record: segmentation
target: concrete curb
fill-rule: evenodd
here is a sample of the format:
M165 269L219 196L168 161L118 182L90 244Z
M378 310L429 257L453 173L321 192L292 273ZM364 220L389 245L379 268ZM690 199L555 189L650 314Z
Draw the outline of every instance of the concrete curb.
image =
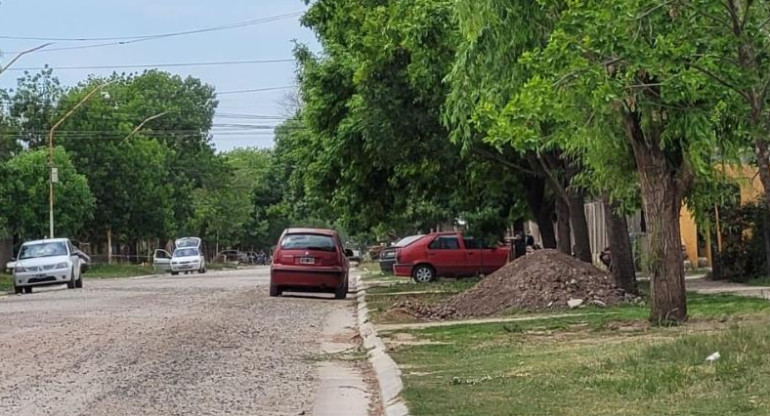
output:
M357 294L357 318L360 335L364 346L368 351L369 360L374 370L378 383L385 416L409 416L409 411L405 404L400 396L403 386L400 370L395 362L388 354L383 340L379 337L375 328L368 320L368 310L365 299L366 292L361 286L360 276L355 276L355 283Z

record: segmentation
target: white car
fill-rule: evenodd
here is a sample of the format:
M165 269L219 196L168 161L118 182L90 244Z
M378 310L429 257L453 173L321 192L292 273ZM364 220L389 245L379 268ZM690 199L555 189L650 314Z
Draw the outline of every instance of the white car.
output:
M205 258L199 249L195 247L188 247L186 248L180 248L176 249L171 257L170 266L171 275L177 275L181 272L188 273L192 273L196 271L200 273L206 273L206 265Z
M82 288L83 284L81 272L81 259L78 252L69 239L51 239L26 242L20 248L13 272L13 278L14 290L16 294L31 293L33 287L66 284L69 289Z

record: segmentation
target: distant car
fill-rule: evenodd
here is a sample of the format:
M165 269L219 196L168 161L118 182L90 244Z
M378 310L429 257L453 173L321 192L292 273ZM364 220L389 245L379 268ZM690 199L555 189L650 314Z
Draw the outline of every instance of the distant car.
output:
M371 246L368 249L367 253L372 260L378 260L383 249L384 251L385 247L385 244L381 244L377 245Z
M171 258L170 265L170 270L172 275L177 275L181 272L185 273L185 274L197 272L202 274L206 272L206 264L204 256L198 248L194 247L189 247L185 248L179 248L175 250Z
M420 239L424 235L420 234L406 237L398 241L391 246L384 249L380 252L379 264L382 272L392 274L393 272L393 267L396 262L396 253L399 248L405 247L414 242Z
M348 291L349 257L353 254L351 250L344 249L336 231L327 229L301 228L292 228L284 231L280 238L274 253L270 271L270 296L279 296L285 291L316 292L327 292L334 293L336 299L345 299Z
M461 233L453 232L443 233L432 233L422 237L408 245L396 251L396 263L393 268L396 275L401 276L412 277L416 282L425 283L433 281L440 276L464 277L482 274L490 274L507 264L510 252L510 248L502 246L489 247L477 240L464 237Z
M31 293L33 287L66 284L69 289L83 288L81 269L82 260L76 249L69 239L58 239L40 240L25 242L21 247L14 267L13 276L14 293Z
M236 250L226 250L221 252L215 257L216 261L225 262L225 261L230 262L249 263L249 257L247 253Z

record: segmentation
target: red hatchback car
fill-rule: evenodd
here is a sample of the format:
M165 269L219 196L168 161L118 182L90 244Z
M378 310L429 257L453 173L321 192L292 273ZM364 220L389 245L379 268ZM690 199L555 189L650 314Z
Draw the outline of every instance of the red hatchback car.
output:
M466 237L457 232L445 232L429 234L397 250L396 263L393 267L396 276L412 277L417 283L427 283L435 280L440 276L463 277L482 274L487 275L492 273L504 266L507 262L510 252L509 247L499 246L490 247L482 242Z
M349 250L345 250L336 231L325 229L297 228L285 229L279 240L273 255L270 274L270 296L279 296L285 291L314 292L327 292L334 293L336 299L343 299L347 297L348 287L349 263L348 258L353 253Z

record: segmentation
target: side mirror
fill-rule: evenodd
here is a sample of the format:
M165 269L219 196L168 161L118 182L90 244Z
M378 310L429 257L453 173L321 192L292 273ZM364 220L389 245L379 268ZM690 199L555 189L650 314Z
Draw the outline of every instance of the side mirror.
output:
M354 256L354 254L352 250L350 249L345 249L345 256L349 258Z

